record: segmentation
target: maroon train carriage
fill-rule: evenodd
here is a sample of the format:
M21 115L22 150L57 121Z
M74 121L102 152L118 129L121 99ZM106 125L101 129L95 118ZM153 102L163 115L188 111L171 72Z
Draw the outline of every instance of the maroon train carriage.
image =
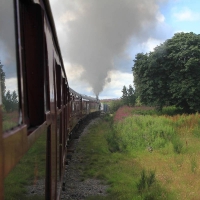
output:
M100 102L97 98L89 97L91 96L82 95L78 93L71 88L69 88L70 95L70 99L72 99L72 101L70 103L71 110L71 114L70 129L72 130L78 123L89 115L90 116L95 116L96 114L98 115L100 111L99 108Z
M100 115L99 104L100 106L100 102L97 98L89 97L91 96L82 95L78 93L71 88L69 88L70 96L71 102L70 100L69 106L70 104L70 113L69 124L70 130L69 139L75 139L79 137L79 135L76 130L79 128L79 127L86 119L93 118Z
M97 99L81 95L76 92L69 87L66 74L63 63L50 6L48 0L0 0L0 25L1 29L0 34L0 78L1 82L0 93L0 200L4 200L4 180L28 150L42 134L46 134L46 159L45 198L49 200L59 199L62 188L63 177L65 166L65 162L67 151L66 145L70 135L77 123L89 115L99 113L99 102Z

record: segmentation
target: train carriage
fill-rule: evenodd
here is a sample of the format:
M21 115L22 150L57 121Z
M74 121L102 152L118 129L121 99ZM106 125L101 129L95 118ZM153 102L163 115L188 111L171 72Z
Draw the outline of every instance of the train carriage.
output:
M69 86L59 46L54 23L50 7L48 0L2 0L0 3L0 13L5 16L0 20L1 33L0 31L0 72L1 77L0 98L0 192L0 200L4 200L4 180L9 173L28 150L42 134L46 134L46 164L45 193L45 199L59 199L61 193L67 150L66 144L73 129L77 123L89 114L99 112L99 103L98 99L82 96L69 87Z

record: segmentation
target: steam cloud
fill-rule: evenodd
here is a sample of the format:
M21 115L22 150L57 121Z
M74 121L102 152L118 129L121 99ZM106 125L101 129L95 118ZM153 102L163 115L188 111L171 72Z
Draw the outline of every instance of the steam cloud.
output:
M123 55L131 39L142 41L148 38L148 33L153 30L159 21L158 16L160 15L158 3L162 1L156 0L89 0L85 1L81 0L72 0L74 1L60 0L58 4L57 1L51 0L52 8L56 23L58 35L64 60L70 63L81 66L84 68L81 78L88 81L88 82L92 87L94 93L98 95L102 90L105 84L112 80L107 75L110 70L114 69L114 60Z

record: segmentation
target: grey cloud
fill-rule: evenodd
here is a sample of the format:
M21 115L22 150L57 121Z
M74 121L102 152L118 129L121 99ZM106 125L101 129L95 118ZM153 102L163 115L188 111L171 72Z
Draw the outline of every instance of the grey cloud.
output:
M107 78L106 81L106 82L110 83L111 82L111 78Z
M156 27L157 21L156 16L159 11L158 5L159 0L103 0L99 1L95 0L89 0L85 1L81 0L68 1L64 0L58 2L52 0L52 9L57 23L61 16L68 12L73 13L75 17L74 20L69 21L63 25L62 29L58 29L58 34L64 59L68 62L75 64L82 65L85 70L82 75L82 79L87 80L92 87L95 94L99 94L103 89L105 82L106 84L107 73L114 68L114 60L124 54L127 46L132 38L135 37L138 43L148 38L150 32Z

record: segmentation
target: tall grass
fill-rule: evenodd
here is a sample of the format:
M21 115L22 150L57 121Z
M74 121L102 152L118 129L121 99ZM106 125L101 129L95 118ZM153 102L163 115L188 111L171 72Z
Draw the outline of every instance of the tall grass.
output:
M134 107L133 111L132 109L132 114L145 115L156 115L158 116L163 115L172 116L180 114L183 114L184 113L183 109L179 108L178 108L174 106L163 107L163 109L161 111L156 109L153 107L139 106L141 107Z
M79 154L82 159L81 163L77 166L73 167L78 170L83 172L83 180L89 177L96 178L104 180L104 183L110 186L107 192L107 196L102 197L102 196L89 197L88 199L105 199L109 200L113 199L118 200L127 200L131 199L136 200L149 199L168 199L169 195L167 193L156 180L156 175L155 171L147 170L145 177L145 182L146 186L140 190L141 174L142 169L140 164L133 158L131 154L128 154L124 152L120 152L118 148L114 143L118 144L116 139L115 142L111 142L112 134L115 139L114 131L112 128L113 123L112 121L112 117L106 116L105 120L103 119L100 123L93 126L88 130L88 134L82 137L77 149Z
M137 150L142 150L146 149L157 150L161 148L167 148L172 145L174 152L180 154L184 149L184 145L185 141L179 136L185 136L189 133L197 137L200 137L200 114L186 115L173 115L181 110L175 111L173 107L169 107L164 109L161 116L160 112L156 115L157 110L149 109L141 109L137 108L132 110L132 115L124 118L123 120L120 120L114 124L113 128L113 132L109 135L108 140L109 144L116 150L122 151L129 152ZM120 119L120 115L124 116L124 112L119 109L118 114L118 119ZM165 113L169 113L172 115L163 115ZM144 115L137 115L141 112Z
M89 134L84 137L80 144L81 148L79 152L84 153L83 160L84 160L78 168L82 170L84 178L90 177L104 179L110 186L107 197L90 197L89 199L125 199L139 200L150 199L165 199L169 200L180 199L200 199L199 192L200 162L199 157L200 139L199 141L200 114L181 114L176 115L172 107L168 111L171 110L171 115L166 115L166 112L158 115L155 112L152 108L144 108L143 106L139 112L139 107L136 115L131 110L132 116L126 109L124 113L129 113L128 115L121 118L117 121L112 121L112 117L106 116L106 119L89 130ZM151 116L148 112L154 112ZM142 115L137 113L144 112Z
M180 153L181 149L181 142L177 136L176 137L176 132L175 128L171 124L171 120L165 117L159 116L161 117L153 117L148 115L146 116L138 116L132 115L134 116L128 117L122 121L115 124L114 125L113 141L117 141L119 150L129 152L137 150L141 150L148 149L150 146L153 150L165 147L168 143L172 143L175 146L179 146L174 149L179 153ZM111 137L110 140L112 140Z
M162 199L166 199L166 192L163 192L163 190L160 186L157 180L156 179L155 174L155 170L151 170L147 171L144 169L142 169L140 177L137 183L137 188L139 195L140 193L141 198L147 200Z

